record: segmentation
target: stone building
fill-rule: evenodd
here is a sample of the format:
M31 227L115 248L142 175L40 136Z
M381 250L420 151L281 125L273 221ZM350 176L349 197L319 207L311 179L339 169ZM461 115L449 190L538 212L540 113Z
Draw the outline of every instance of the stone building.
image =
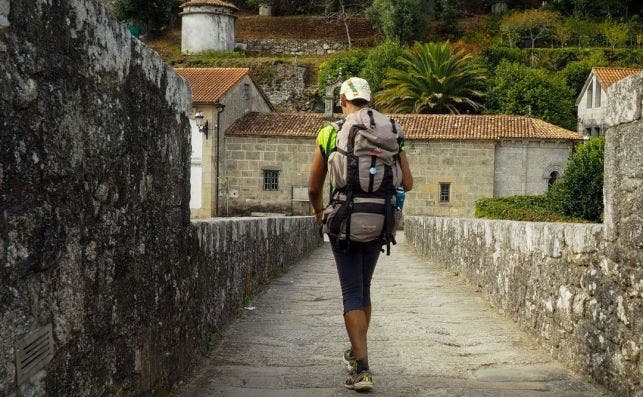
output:
M415 189L408 194L404 213L459 216L473 216L475 201L479 198L523 194L539 194L545 192L552 181L561 175L574 144L583 139L582 135L539 120L521 116L481 115L393 115L405 130L406 146L415 180ZM250 113L227 129L225 146L227 187L226 193L228 215L247 215L253 212L266 212L290 214L307 214L308 208L306 189L310 163L315 146L316 133L325 121L324 115L311 113L288 114L280 113Z
M615 83L627 77L641 72L643 69L616 68L606 67L594 67L590 73L583 88L580 93L576 101L578 120L578 132L582 133L586 136L599 136L604 135L606 127L605 114L610 100L608 88ZM638 92L642 91L643 87L639 87Z
M235 32L234 34L237 7L221 0L190 0L181 5L182 11L180 14L182 27L181 48L182 53L187 54L191 54L198 53L210 50L215 51L233 51L235 47Z
M192 117L200 113L202 117L200 130L193 122L192 133L192 196L197 195L199 199L192 198L192 217L205 218L220 215L222 210L217 199L226 180L219 176L225 168L225 158L219 155L224 146L225 132L232 124L249 112L272 112L274 108L264 93L251 77L248 68L177 68L176 72L187 80L192 90L193 111Z

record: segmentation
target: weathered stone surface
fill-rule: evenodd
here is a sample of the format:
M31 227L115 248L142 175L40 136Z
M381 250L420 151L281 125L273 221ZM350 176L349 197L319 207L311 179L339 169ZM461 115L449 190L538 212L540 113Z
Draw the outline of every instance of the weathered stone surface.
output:
M330 54L348 49L347 43L328 42L323 40L296 40L274 39L262 39L260 40L245 40L240 41L248 46L246 50L249 53L266 54L301 55L317 55Z
M605 113L605 121L606 127L610 127L625 123L629 123L641 119L641 115L643 104L643 72L630 76L617 82L608 88L608 97L610 98Z
M8 11L9 26L0 32L0 201L0 395L131 395L165 390L190 369L212 336L236 309L244 297L271 274L320 241L310 218L278 220L229 221L219 226L191 225L189 215L190 128L191 93L187 84L152 51L135 38L106 11L100 0L28 0L8 2L0 0L0 12ZM14 345L18 340L48 322L53 324L55 356L46 368L21 385L15 385Z

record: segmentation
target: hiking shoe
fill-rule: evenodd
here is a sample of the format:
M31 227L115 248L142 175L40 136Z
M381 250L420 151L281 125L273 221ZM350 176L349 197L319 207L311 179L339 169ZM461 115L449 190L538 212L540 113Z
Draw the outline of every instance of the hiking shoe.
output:
M344 351L342 358L347 370L349 374L353 374L356 372L357 366L357 362L354 357L352 353L352 350L353 349L349 348Z
M345 387L352 390L364 392L365 391L369 391L373 389L373 380L372 375L369 370L364 370L358 374L354 374L349 377L345 382Z

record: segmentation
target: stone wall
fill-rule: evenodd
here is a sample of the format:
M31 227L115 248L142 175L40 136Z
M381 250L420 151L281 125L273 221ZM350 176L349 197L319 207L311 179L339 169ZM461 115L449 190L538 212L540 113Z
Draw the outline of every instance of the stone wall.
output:
M643 343L643 190L643 167L641 107L643 73L614 84L607 119L613 123L606 134L605 171L605 225L536 223L467 219L407 217L405 221L405 235L419 251L463 276L487 295L492 303L503 310L524 328L533 332L555 356L623 396L643 396L643 361L640 354Z
M560 177L572 151L574 142L540 141L530 141L516 140L514 141L502 141L497 144L495 158L494 197L517 195L540 195L548 190L548 182L551 172L556 171Z
M473 141L422 141L406 140L406 146L410 165L414 179L414 188L407 196L404 206L405 214L410 215L428 214L443 216L473 216L475 199L493 196L494 176L494 164L495 142ZM451 197L449 203L441 203L439 195L440 183L450 183Z
M303 64L298 64L296 61L292 63L277 63L261 71L259 76L254 76L260 81L261 87L268 97L270 101L279 112L287 112L314 111L319 96L318 89L314 74L310 67Z
M330 54L348 49L347 43L330 42L322 40L295 40L273 39L262 39L260 40L241 40L241 46L247 53L256 54L291 55L319 55Z
M241 137L227 136L226 141L226 159L227 203L222 203L228 210L230 215L249 215L253 212L269 212L287 214L308 214L310 210L307 202L292 202L292 186L307 188L310 166L315 148L314 138L255 137ZM263 170L274 170L279 171L279 189L275 191L268 191L263 189Z
M14 1L0 0L0 12L6 12L6 22L0 30L0 173L0 395L21 396L62 395L87 396L162 393L188 372L216 334L256 286L321 241L310 218L229 220L191 225L189 208L190 131L188 118L191 94L186 82L108 14L100 0L28 0ZM45 324L53 325L53 360L22 384L16 385L15 344Z

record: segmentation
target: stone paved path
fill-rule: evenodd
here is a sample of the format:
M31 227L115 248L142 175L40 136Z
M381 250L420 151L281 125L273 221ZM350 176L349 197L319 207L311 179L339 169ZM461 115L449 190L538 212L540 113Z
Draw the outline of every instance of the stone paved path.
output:
M370 395L395 396L601 396L608 393L565 369L513 323L484 301L481 295L457 277L438 266L427 263L403 242L394 247L391 257L382 256L375 273L372 289L374 311L369 336L369 360L374 376L375 389ZM341 314L341 297L330 247L326 244L278 279L252 305L255 310L247 310L227 331L211 358L180 391L183 396L350 396L357 394L342 387L345 376L340 353L348 345Z

